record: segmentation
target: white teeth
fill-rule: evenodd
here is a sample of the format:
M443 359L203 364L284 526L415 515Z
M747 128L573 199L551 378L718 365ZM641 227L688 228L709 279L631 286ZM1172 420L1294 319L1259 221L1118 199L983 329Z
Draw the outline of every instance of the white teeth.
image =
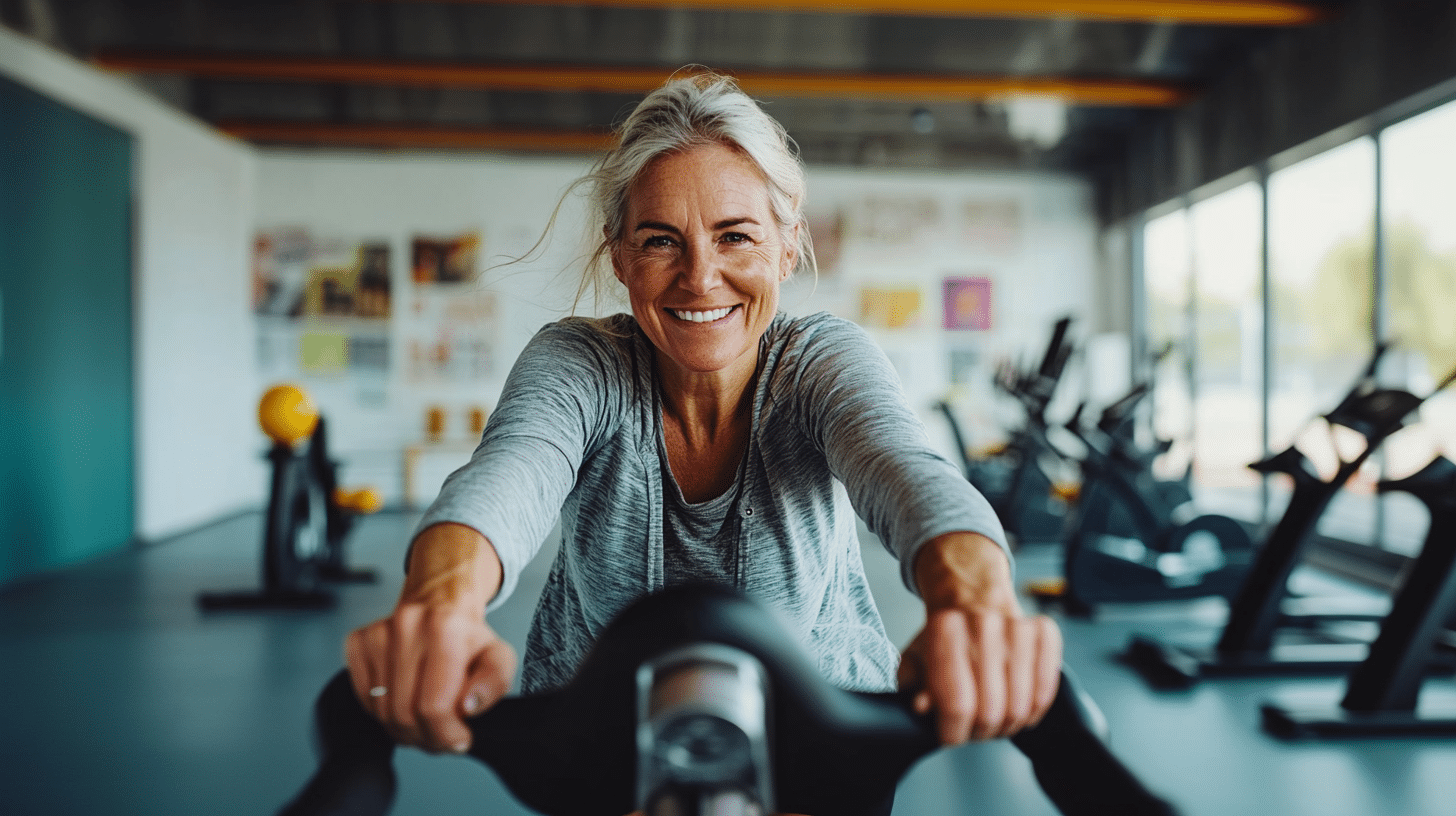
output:
M708 311L693 311L671 310L674 316L682 320L699 323L715 321L727 316L733 309L733 307L726 307L724 308Z

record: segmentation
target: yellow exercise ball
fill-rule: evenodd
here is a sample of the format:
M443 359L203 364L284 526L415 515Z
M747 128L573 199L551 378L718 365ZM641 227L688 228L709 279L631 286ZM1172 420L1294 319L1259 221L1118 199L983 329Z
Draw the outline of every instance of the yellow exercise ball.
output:
M292 384L281 384L271 388L264 394L259 406L259 421L264 432L277 443L293 446L313 433L317 425L319 414L317 408L306 391Z

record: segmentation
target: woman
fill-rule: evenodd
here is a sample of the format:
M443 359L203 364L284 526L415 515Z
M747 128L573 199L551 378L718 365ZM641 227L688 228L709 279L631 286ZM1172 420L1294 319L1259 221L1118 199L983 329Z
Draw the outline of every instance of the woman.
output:
M1049 619L1020 614L1002 532L986 501L930 447L883 354L855 325L823 314L797 320L778 313L780 286L797 267L813 267L803 215L803 171L781 127L724 76L673 79L644 100L622 127L620 144L589 175L604 237L594 262L605 259L630 298L631 314L599 320L570 319L545 327L522 353L471 462L449 478L413 540L405 586L392 614L349 635L345 650L357 695L399 740L432 751L465 751L471 735L461 719L489 707L508 690L517 658L485 622L485 613L503 600L560 515L563 540L529 634L521 687L529 693L567 681L601 627L635 597L681 581L711 580L735 585L780 609L829 680L853 689L920 688L919 709L934 711L945 744L1007 736L1039 720L1054 697L1061 660L1060 634ZM926 624L901 657L888 641L867 588L856 536L856 510L902 561L904 581L926 602Z

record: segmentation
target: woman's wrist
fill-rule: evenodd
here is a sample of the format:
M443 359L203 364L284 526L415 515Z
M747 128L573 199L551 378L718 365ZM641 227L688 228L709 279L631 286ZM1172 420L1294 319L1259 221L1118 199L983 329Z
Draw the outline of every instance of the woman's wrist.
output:
M917 588L928 610L951 608L990 608L1019 613L1011 578L1010 561L1002 547L986 536L971 532L951 532L932 538L916 554L913 566L913 574Z
M428 527L415 538L411 548L407 573L398 604L415 603L433 605L461 606L482 613L501 586L502 572L500 561L492 545L482 534L472 528L457 523L440 523Z

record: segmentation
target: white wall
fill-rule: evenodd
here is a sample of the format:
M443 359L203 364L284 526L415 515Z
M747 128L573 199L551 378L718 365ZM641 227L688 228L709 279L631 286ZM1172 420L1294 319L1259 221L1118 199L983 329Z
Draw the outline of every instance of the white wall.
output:
M1078 179L1050 174L873 172L815 167L809 170L811 211L840 210L849 218L838 271L818 281L796 279L785 291L781 306L793 315L825 310L853 319L859 317L861 287L909 284L922 290L923 314L917 328L873 332L900 370L908 394L941 448L952 450L944 422L930 406L948 392L951 348L978 352L983 368L961 399L963 413L990 428L999 408L989 386L992 367L999 356L1040 354L1053 320L1066 313L1080 314L1085 337L1096 269L1095 234L1088 186ZM268 151L260 152L257 215L259 229L305 228L317 236L390 243L396 323L410 309L413 289L408 270L410 237L479 230L488 259L522 253L539 237L564 190L588 168L587 161L510 157ZM474 383L451 385L413 382L403 373L405 348L397 325L384 400L365 394L378 387L349 377L333 381L311 378L305 383L331 422L331 444L346 464L345 480L376 484L390 500L400 497L400 449L421 439L425 407L437 403L452 412L449 432L460 445L417 473L431 495L451 466L469 456L458 416L471 402L495 403L510 362L535 330L569 310L586 233L580 198L568 197L548 248L539 260L487 270L478 284L500 297L499 365L493 375ZM917 240L900 243L860 239L854 221L864 199L933 201L942 223ZM987 332L949 334L941 329L941 280L949 274L994 277L994 328ZM956 215L967 201L1016 201L1021 215L1019 234L1011 250L992 251L967 243L957 231Z
M137 533L143 540L163 537L261 502L266 487L259 455L263 442L254 417L258 389L254 361L254 324L249 311L247 261L251 234L255 165L252 148L220 135L125 82L0 27L0 74L133 135L136 145L135 185L137 235L134 291Z

